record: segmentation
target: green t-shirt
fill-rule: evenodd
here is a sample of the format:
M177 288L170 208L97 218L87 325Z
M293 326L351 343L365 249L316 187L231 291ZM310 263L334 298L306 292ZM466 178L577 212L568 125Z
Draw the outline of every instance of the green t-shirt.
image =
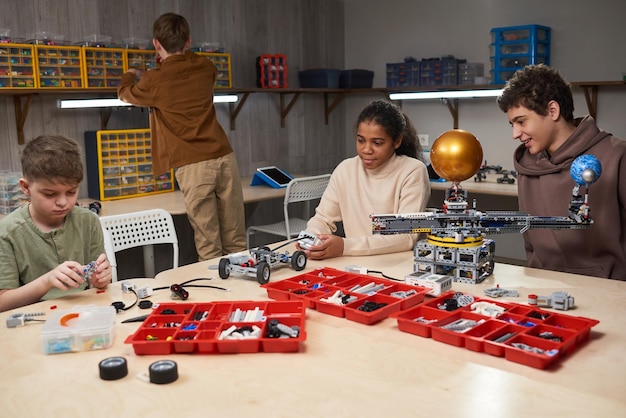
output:
M0 289L13 289L32 281L52 270L65 261L75 261L84 265L96 260L100 254L104 253L103 233L99 221L98 215L84 208L76 207L67 215L64 226L51 232L44 233L33 222L29 214L28 205L24 205L0 221ZM87 281L78 288L66 291L54 288L44 295L43 300L55 298L82 290L87 287Z

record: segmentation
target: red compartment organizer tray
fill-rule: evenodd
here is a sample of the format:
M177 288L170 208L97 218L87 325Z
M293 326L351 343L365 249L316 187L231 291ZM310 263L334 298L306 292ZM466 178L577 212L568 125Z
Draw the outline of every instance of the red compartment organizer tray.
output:
M393 313L417 305L423 301L425 294L431 289L362 274L358 274L330 268L322 268L283 280L262 285L267 290L268 296L272 299L285 301L292 300L303 300L307 307L333 316L344 317L353 321L369 325L376 323L386 318Z
M158 355L184 353L245 353L268 352L297 352L302 342L306 339L305 324L305 304L301 301L226 301L222 302L190 303L160 303L136 331L124 341L128 344L132 344L136 355Z
M525 305L478 298L473 297L475 302L486 302L496 305L499 313L493 316L473 311L472 303L450 311L441 308L454 296L456 292L448 292L417 306L390 315L397 320L398 328L402 331L478 352L482 352L505 358L510 361L537 368L544 369L571 352L589 337L591 328L599 323L598 320L573 316Z

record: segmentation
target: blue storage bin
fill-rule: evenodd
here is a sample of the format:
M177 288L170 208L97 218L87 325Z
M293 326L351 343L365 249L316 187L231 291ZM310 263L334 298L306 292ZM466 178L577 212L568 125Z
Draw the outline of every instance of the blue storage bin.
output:
M353 70L344 70L340 72L339 84L339 88L371 88L373 83L374 72L367 70L355 69Z
M387 88L406 87L415 87L420 85L420 62L404 62L400 63L386 63L386 70Z
M310 69L308 70L299 71L298 75L301 88L339 88L340 69Z
M496 28L491 29L492 39L490 60L492 64L491 74L493 84L504 84L518 69L522 69L526 65L542 64L550 65L550 28L545 26L537 25L524 25L520 26L516 26Z

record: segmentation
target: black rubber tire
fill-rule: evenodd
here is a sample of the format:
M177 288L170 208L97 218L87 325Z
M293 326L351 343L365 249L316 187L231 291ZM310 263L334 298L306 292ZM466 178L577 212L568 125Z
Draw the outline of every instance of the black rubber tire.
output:
M221 279L228 279L228 278L230 274L230 262L227 258L223 258L219 260L218 273Z
M270 267L268 263L264 262L260 262L257 266L256 276L259 284L265 284L269 282L270 276Z
M302 251L295 251L292 255L291 260L291 264L292 268L296 271L300 271L304 269L306 266L307 262L307 258L306 254Z

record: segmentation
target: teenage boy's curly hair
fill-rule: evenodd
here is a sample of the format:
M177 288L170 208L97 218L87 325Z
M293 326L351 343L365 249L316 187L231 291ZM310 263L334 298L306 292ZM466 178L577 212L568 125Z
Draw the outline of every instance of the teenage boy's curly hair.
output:
M573 122L574 103L569 83L561 76L557 70L543 64L530 65L516 71L505 87L502 94L497 100L499 108L506 113L510 108L522 106L533 111L542 116L547 116L548 103L553 100L559 104L561 116L568 122Z
M42 135L28 142L21 155L22 172L25 178L30 181L35 181L45 179L54 183L60 183L70 185L78 184L82 181L84 174L84 168L82 163L81 150L76 141L60 135Z

